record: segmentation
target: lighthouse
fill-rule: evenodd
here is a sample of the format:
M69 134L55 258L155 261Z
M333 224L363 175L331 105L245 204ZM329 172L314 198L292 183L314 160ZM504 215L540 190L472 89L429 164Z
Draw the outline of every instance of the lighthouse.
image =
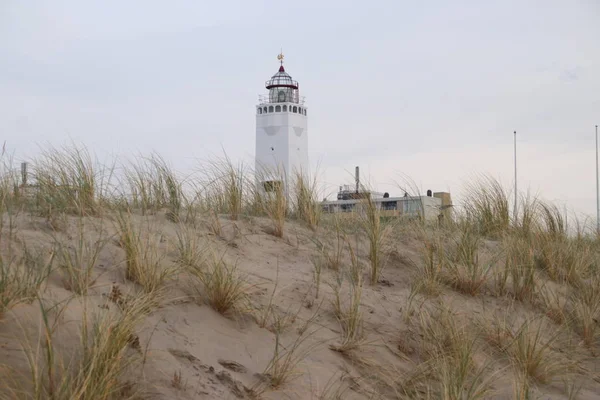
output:
M256 147L255 151L257 184L265 190L270 191L277 185L283 184L287 191L296 174L308 174L307 110L304 99L300 96L298 83L286 72L283 64L284 58L283 54L278 54L280 65L279 70L264 84L269 93L259 96L259 102L256 108Z

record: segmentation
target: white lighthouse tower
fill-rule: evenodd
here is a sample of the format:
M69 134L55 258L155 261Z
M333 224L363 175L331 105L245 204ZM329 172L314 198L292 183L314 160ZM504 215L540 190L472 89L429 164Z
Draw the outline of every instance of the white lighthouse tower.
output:
M279 54L278 58L281 64L278 72L274 75L265 84L268 94L259 96L259 103L256 108L256 159L257 183L268 191L278 183L283 183L287 189L296 173L306 174L308 169L307 109L304 104L304 98L299 96L299 86L284 69L283 62L283 54Z

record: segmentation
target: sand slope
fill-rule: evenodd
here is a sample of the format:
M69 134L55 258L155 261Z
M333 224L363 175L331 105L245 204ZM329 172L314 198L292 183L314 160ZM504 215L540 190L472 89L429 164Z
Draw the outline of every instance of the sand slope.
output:
M315 298L312 257L318 254L315 238L333 246L336 237L326 225L315 233L299 223L287 222L283 239L270 234L270 221L265 218L242 218L235 222L221 215L223 233L219 238L212 233L207 220L200 220L194 229L207 255L212 252L223 257L243 274L249 287L249 302L246 308L224 316L197 299L188 274L182 270L168 285L161 303L135 328L138 338L127 351L126 356L136 360L122 379L129 382L137 397L152 399L227 399L250 398L259 391L265 399L335 399L400 398L401 392L391 388L411 373L422 360L420 334L415 324L421 311L431 304L445 304L456 312L456 318L474 330L476 319L497 314L508 314L516 319L542 315L533 305L486 294L470 298L446 287L438 298L415 297L409 313L409 298L416 264L422 263L421 244L416 234L405 228L395 229L385 250L385 268L380 284L369 286L366 269L361 305L364 321L365 340L360 347L345 355L330 348L339 343L341 327L333 312L333 291L329 284L335 282L337 272L329 270L322 271L319 298ZM53 342L57 353L68 363L77 357L77 344L80 339L80 323L84 309L89 313L118 312L118 305L108 297L116 288L125 296L135 296L141 289L124 277L125 254L117 239L114 216L107 215L102 218L85 218L85 235L90 241L101 236L107 240L95 268L96 281L85 299L67 290L59 270L52 273L41 295L46 304L68 304L62 314L49 313L58 325ZM0 319L0 372L0 381L28 389L29 369L22 349L25 342L36 344L40 336L40 306L35 301L30 304L18 304ZM12 238L6 222L1 243L2 259L23 251L23 246L50 254L53 241L58 239L76 247L78 218L70 216L58 232L44 219L21 214L17 219ZM303 340L296 353L299 359L292 379L277 388L265 388L263 372L274 355L276 338L271 317L264 328L258 323L272 300L275 315L288 317L288 325L279 338L282 349L290 349L299 337ZM161 214L135 217L136 223L146 227L161 256L161 266L174 266L177 259L176 241L178 226ZM475 362L479 365L491 360L493 365L487 371L493 391L484 398L513 398L514 375L509 361L483 344L476 353ZM569 351L585 371L567 379L581 385L578 399L600 399L600 384L596 381L598 362L592 351L576 344ZM534 383L531 392L545 398L569 398L560 378L544 384ZM360 234L349 235L361 264L368 265L366 240ZM2 392L3 398L14 398L16 393ZM344 251L344 264L350 263L348 252ZM492 250L496 244L491 241L484 246ZM341 297L347 299L347 282ZM173 382L176 374L181 376L181 382Z

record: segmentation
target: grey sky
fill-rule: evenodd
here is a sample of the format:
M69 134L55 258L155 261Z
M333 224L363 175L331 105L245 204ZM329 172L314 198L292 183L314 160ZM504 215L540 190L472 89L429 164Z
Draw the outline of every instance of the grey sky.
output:
M398 193L389 183L406 173L425 189L450 190L457 197L462 182L474 173L489 173L512 183L512 130L518 130L520 184L581 212L595 213L594 154L594 124L600 124L600 3L596 0L548 1L326 1L77 1L73 0L33 1L1 0L0 5L0 131L9 148L20 157L31 157L45 141L59 145L71 139L84 143L100 156L156 150L182 170L224 148L232 158L252 159L254 151L255 107L258 93L265 93L264 83L278 68L276 56L283 46L287 70L300 84L301 94L307 96L309 115L309 143L311 163L320 163L323 179L335 189L358 164L378 188Z

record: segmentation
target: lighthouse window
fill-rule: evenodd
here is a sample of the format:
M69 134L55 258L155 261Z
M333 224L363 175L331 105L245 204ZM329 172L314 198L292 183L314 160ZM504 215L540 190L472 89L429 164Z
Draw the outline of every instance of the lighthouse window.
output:
M293 112L296 113L297 113L297 108L295 105L293 108Z
M284 91L279 91L278 94L278 102L285 102L286 100L286 95Z
M262 109L260 108L258 108L258 114L262 114Z
M302 114L303 114L302 108L299 108L299 113Z
M276 112L281 112L281 106L277 105L275 109Z
M274 107L273 106L269 106L269 113L275 112L274 111Z
M283 112L287 112L287 105L283 105Z
M267 107L263 107L265 108L263 109L264 113L267 113Z
M304 110L304 114L306 117L307 113L306 109L304 109Z

